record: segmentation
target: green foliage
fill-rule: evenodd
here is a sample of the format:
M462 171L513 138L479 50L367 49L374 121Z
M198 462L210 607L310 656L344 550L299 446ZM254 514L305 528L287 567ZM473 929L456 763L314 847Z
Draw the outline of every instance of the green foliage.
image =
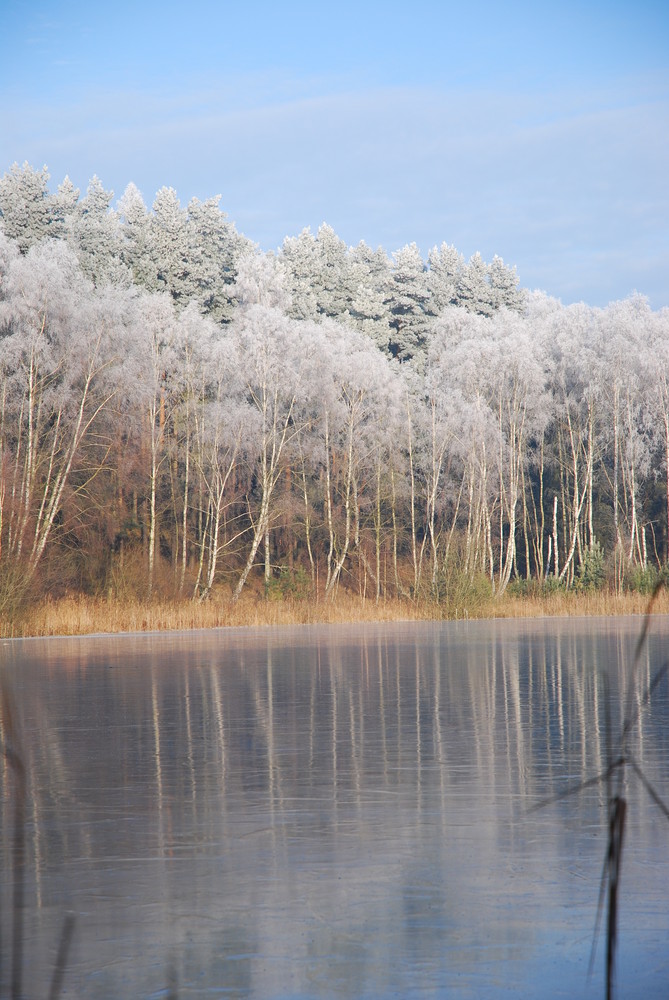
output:
M584 551L583 558L576 575L574 586L578 591L591 592L601 589L605 582L605 573L603 548L598 541L594 541L592 545Z
M566 590L564 582L558 578L551 574L540 581L541 587L541 593L544 595L548 595L563 592Z
M625 590L642 594L651 594L657 581L657 570L652 566L633 566L625 573L624 582L624 588Z
M302 567L291 569L282 565L279 569L278 576L273 576L265 584L265 595L267 600L273 601L296 600L306 600L311 594L312 587L310 578Z
M435 590L432 596L438 602L442 614L449 618L475 617L492 600L493 594L490 580L485 574L479 573L473 577L462 571L456 558L451 558L441 569L437 577Z
M669 564L666 564L660 569L653 565L648 565L645 567L638 566L630 567L625 574L624 581L624 589L628 591L648 595L652 593L658 583L662 581L665 586L669 585Z

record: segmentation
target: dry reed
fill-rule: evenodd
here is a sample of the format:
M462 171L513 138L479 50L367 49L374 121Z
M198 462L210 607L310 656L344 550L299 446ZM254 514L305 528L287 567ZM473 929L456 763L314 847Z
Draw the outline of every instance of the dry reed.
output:
M0 618L0 637L75 635L106 633L165 631L295 624L371 622L586 616L644 615L648 597L637 592L619 596L604 590L591 594L556 593L539 596L504 596L500 599L482 598L470 605L394 599L365 599L349 592L340 593L334 601L316 600L266 600L251 591L234 604L228 597L214 597L203 604L187 600L156 600L148 602L72 596L56 600L45 598L24 609L19 618ZM669 614L669 597L664 593L656 602L655 612Z

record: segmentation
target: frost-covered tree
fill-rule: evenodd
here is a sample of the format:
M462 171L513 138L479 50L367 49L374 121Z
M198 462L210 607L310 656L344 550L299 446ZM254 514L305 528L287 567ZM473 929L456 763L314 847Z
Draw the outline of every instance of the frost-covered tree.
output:
M428 407L422 420L416 419L417 439L415 463L425 492L424 506L427 523L418 557L414 553L415 575L419 584L422 553L435 528L429 529L429 522L440 510L439 495L443 466L450 453L462 464L466 494L467 522L465 532L464 571L472 575L482 571L494 580L495 562L493 550L493 521L498 500L494 471L496 440L495 421L481 368L480 347L491 337L491 331L486 320L459 307L452 307L444 310L435 325L428 355L426 390Z
M416 243L413 243L402 248L394 253L394 265L391 271L388 303L390 314L391 337L390 348L392 355L402 362L414 358L418 364L424 354L427 338L429 293L425 266Z
M98 298L78 267L75 256L61 240L33 246L25 255L10 256L0 289L0 557L20 566L28 579L33 577L62 513L68 490L85 438L114 392L114 383L107 375L120 337L114 314L103 298Z
M176 191L172 188L162 187L156 194L149 219L149 245L155 268L155 290L168 292L175 304L186 305L193 291L192 268L187 212L181 207Z
M489 275L489 269L478 250L462 268L456 283L456 304L475 314L486 316L491 316L494 310L491 290L488 279Z
M281 259L285 270L287 286L291 300L290 315L297 319L316 319L318 315L318 290L315 278L316 270L316 254L315 239L309 228L304 228L297 237L286 237L281 248Z
M227 337L210 337L204 368L200 368L201 390L192 400L194 423L194 457L199 484L198 493L201 498L198 567L193 593L200 601L208 598L214 585L221 555L245 530L235 519L231 534L225 533L226 513L237 498L230 487L235 476L240 458L258 437L257 414L244 396L245 384L237 363L237 356L230 348Z
M130 281L130 274L127 267L121 262L121 235L119 218L111 209L112 191L105 190L99 178L95 175L89 183L86 196L73 206L68 215L68 240L76 253L83 273L98 286L106 282L127 285Z
M362 241L350 253L352 297L348 312L347 322L370 337L382 351L389 352L391 332L390 321L390 261L381 247L374 251Z
M49 197L53 205L53 217L49 235L65 238L68 233L71 218L77 209L80 193L79 189L74 186L67 175L58 187L56 194Z
M628 564L634 561L645 567L647 559L646 540L640 502L640 482L649 473L652 441L651 400L646 390L647 372L644 362L647 344L653 337L647 300L637 295L621 302L611 303L602 314L602 376L606 391L603 397L606 417L610 431L609 441L613 451L613 501L614 527L617 543Z
M368 419L362 432L364 482L366 487L364 493L366 521L370 521L373 532L374 570L370 569L363 544L361 548L361 556L366 573L373 578L377 603L389 584L381 564L382 548L391 549L392 569L392 583L398 596L405 593L401 578L398 556L400 546L406 538L407 532L401 522L400 505L406 492L402 487L402 479L405 473L405 381L398 365L374 351L374 360L368 368L373 389L368 408Z
M583 562L586 549L592 549L595 543L593 516L595 457L599 447L598 430L601 417L601 395L598 372L601 343L598 313L581 303L563 309L555 300L542 302L535 295L527 318L540 339L549 375L552 400L552 431L547 442L548 466L552 470L549 501L554 505L548 517L551 525L549 557L552 573L571 584L577 569Z
M370 566L361 543L361 495L364 491L364 480L374 484L371 491L376 512L374 528L377 571L370 571L378 592L380 585L378 566L380 555L380 532L381 475L389 456L387 449L390 443L385 433L397 428L399 422L392 415L399 410L401 397L397 375L393 373L388 358L379 352L368 338L335 322L323 324L324 343L319 348L318 382L319 418L315 423L320 437L324 466L325 515L327 538L325 594L332 597L336 591L344 568L353 551L359 555L369 574Z
M464 258L453 245L448 245L444 242L440 247L434 247L429 251L428 258L429 269L427 279L430 301L431 312L435 315L441 314L444 309L456 303L456 293L458 280L464 265Z
M549 398L546 392L546 376L534 329L521 317L502 308L494 317L491 324L493 335L489 350L484 349L481 365L490 407L495 414L497 429L497 447L495 457L499 487L500 508L499 527L499 561L497 581L498 593L504 593L513 573L517 573L517 534L521 524L525 524L526 564L530 558L526 516L526 487L531 441L537 439L545 427Z
M499 256L495 255L488 269L488 277L491 295L491 303L494 310L505 308L511 311L521 312L525 309L526 299L525 293L519 288L519 280L515 268L509 268Z
M290 300L286 286L286 278L283 262L271 253L263 254L254 250L248 250L245 254L239 258L236 280L232 290L234 299L241 307L247 308L254 305L261 305L284 312L289 312Z
M660 440L664 463L665 520L664 529L659 531L660 537L663 533L665 538L664 554L665 562L669 562L669 309L665 309L651 316L649 336L644 355L644 367L646 375L649 399L649 421L656 440Z
M151 248L151 238L149 214L143 198L135 184L130 182L115 207L121 223L121 260L131 273L133 281L140 287L150 291L156 291L155 263Z
M183 210L175 189L164 187L159 190L149 214L135 186L130 184L119 204L119 211L123 219L123 238L126 260L133 270L135 281L150 291L167 291L178 308L183 309L192 301L198 304L201 312L220 322L228 322L232 315L232 297L238 259L252 247L251 242L239 234L219 207L220 196L202 202L194 198Z
M317 357L310 336L310 324L293 321L271 303L282 293L267 286L259 302L251 301L240 307L233 322L226 331L227 345L243 380L245 397L254 414L254 422L249 421L248 455L253 457L250 481L257 482L257 496L247 496L251 521L251 543L247 558L233 594L234 601L239 598L255 560L260 544L264 545L266 583L270 578L270 533L274 518L274 501L279 480L285 468L291 446L298 438L301 428L297 417L299 397L308 390ZM245 273L247 267L257 274L257 261L250 255L240 260L239 274L240 298L254 280ZM250 430L256 427L255 436Z
M316 239L316 244L318 255L320 286L318 297L320 314L329 317L344 320L350 309L353 289L352 284L351 264L347 246L329 225L323 223L319 228Z
M544 426L548 400L545 390L545 375L533 329L523 318L504 309L491 320L455 309L444 313L436 330L433 350L446 360L443 376L452 405L458 413L454 420L465 464L465 486L469 494L469 516L466 557L473 568L485 566L498 593L503 593L517 567L518 529L525 519L524 506L530 441L536 438Z
M327 224L322 223L315 238L307 228L297 237L285 239L282 249L282 258L285 268L292 302L291 315L299 319L344 318L350 309L352 294L352 281L351 266L346 245Z
M140 418L148 430L148 458L147 595L151 596L153 592L160 533L160 488L161 478L169 457L168 446L173 413L179 402L182 374L177 364L177 322L170 296L155 293L142 295L138 302L137 338L133 346L132 399L141 410Z
M417 580L420 584L420 572L425 543L429 544L431 559L431 591L436 594L440 559L444 547L446 559L457 521L462 493L460 486L451 507L451 521L446 531L445 517L440 518L452 498L447 496L450 485L459 477L454 469L454 460L458 455L458 437L461 427L462 416L457 404L457 397L450 389L448 367L450 363L449 355L438 348L428 351L423 391L422 422L417 421L417 428L423 432L422 448L418 448L418 460L424 491L423 499L424 527Z
M191 279L189 295L200 304L201 310L217 322L229 322L233 314L234 285L237 278L237 267L239 260L253 249L251 241L239 233L220 208L220 194L204 201L194 198L188 204L189 253L191 260Z
M0 297L6 294L5 284L10 266L16 259L19 253L19 249L16 241L8 239L0 228Z
M55 235L62 236L62 228L57 224L62 223L61 209L57 199L50 195L48 187L50 176L46 166L37 171L26 162L21 167L15 162L0 180L0 218L3 231L8 238L15 240L21 252L25 253L32 246L48 236Z

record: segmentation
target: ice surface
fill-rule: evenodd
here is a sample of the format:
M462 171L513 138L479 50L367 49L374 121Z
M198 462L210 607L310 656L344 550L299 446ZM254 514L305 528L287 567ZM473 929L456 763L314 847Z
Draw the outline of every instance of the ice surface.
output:
M24 992L46 997L64 913L77 918L62 995L70 997L215 997L603 997L603 940L590 981L587 974L606 839L605 787L599 785L530 813L532 805L603 770L606 760L605 699L618 728L639 619L618 620L326 626L78 639L31 640L2 644L2 670L16 707L28 782ZM621 996L665 997L669 974L669 904L668 823L631 774L626 789L629 813L622 872L618 981ZM669 703L666 680L659 685L633 733L631 749L664 800L669 799ZM2 992L8 988L13 873L9 837L2 837ZM655 621L635 689L638 695L663 653L669 621ZM12 773L3 760L2 830L12 829L14 801Z

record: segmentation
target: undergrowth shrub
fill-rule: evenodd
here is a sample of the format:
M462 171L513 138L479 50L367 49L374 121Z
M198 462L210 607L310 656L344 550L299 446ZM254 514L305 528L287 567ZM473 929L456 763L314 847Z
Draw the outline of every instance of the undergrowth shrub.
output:
M590 592L601 589L606 582L606 578L603 549L599 542L594 541L591 547L585 549L581 563L578 568L574 583L575 589L579 591Z
M669 565L665 564L660 570L655 566L650 564L644 567L640 566L631 567L625 572L623 584L626 591L647 595L652 593L658 583L662 581L666 588L669 584Z
M0 572L0 634L7 636L21 633L21 625L30 608L34 589L26 573L20 566L9 564L4 564Z
M493 596L491 582L485 574L480 573L472 577L465 573L454 571L449 573L446 569L438 575L436 598L443 616L458 618L465 616L476 617L492 600Z
M291 570L289 567L281 566L278 575L271 577L269 581L265 581L265 597L271 601L296 600L306 600L311 594L312 586L310 577L302 567L297 567Z

